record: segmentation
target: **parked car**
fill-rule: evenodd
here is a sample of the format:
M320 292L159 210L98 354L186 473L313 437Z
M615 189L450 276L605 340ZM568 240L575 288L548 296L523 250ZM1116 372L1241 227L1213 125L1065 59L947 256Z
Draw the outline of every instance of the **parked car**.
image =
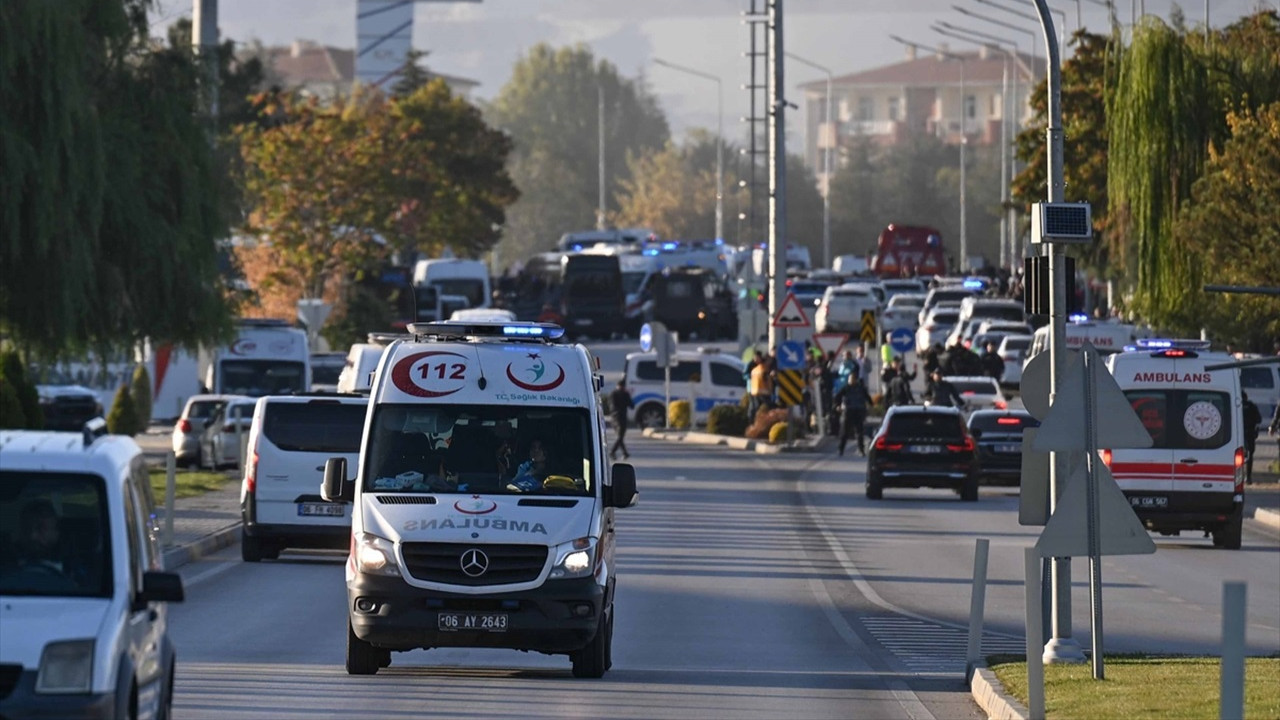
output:
M888 301L898 294L920 294L922 300L927 290L919 278L886 278L879 281L879 284L884 288Z
M1005 369L1000 384L1006 387L1019 387L1025 357L1032 342L1032 335L1006 335L998 347L997 352L1005 362Z
M879 500L885 488L943 488L955 491L964 502L978 500L979 469L975 443L959 410L955 408L904 405L891 407L886 413L878 431L872 440L868 458L865 494L868 499Z
M944 376L945 380L950 382L957 390L965 402L965 411L970 412L985 409L994 409L1003 410L1009 407L1007 401L995 379L988 376Z
M699 351L681 350L674 353L676 365L670 369L670 400L691 400L692 422L696 425L705 424L711 408L721 404L738 404L746 391L745 364L737 357L709 349ZM634 404L632 419L635 425L641 427L664 427L667 418L665 377L667 371L657 366L656 353L629 353L625 359L624 376Z
M257 398L236 397L222 404L208 420L200 438L200 467L214 470L237 465L240 461L240 439L248 437L255 405Z
M905 327L914 331L919 327L919 313L923 306L925 296L920 293L911 293L901 292L891 296L882 314L882 329L888 330Z
M167 633L167 604L184 600L182 577L163 571L163 555L143 450L129 437L106 434L105 420L94 419L80 432L0 431L0 534L14 542L0 545L0 718L170 718L177 653Z
M93 390L80 385L37 385L38 400L44 418L44 429L79 432L87 421L105 415L102 403Z
M231 395L199 394L189 398L173 428L172 437L172 447L178 466L202 466L201 457L201 438L209 420L228 400L243 398L246 396Z
M970 414L967 427L975 441L981 479L987 483L1017 486L1020 481L1023 433L1026 427L1039 427L1039 421L1023 410L980 410Z
M252 420L247 455L251 459L243 476L241 498L242 523L241 556L246 563L276 558L284 547L348 548L350 540L350 511L346 504L324 502L319 493L325 462L332 457L346 458L349 467L356 467L368 404L367 396L270 396L258 399Z
M917 353L923 353L935 343L942 343L957 321L959 316L959 307L939 307L927 313L916 332L916 345Z

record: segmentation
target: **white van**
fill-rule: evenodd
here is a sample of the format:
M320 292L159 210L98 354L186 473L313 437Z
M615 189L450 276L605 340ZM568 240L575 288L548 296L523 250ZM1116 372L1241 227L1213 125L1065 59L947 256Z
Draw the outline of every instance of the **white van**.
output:
M337 393L363 393L368 392L371 386L373 373L375 372L388 343L376 342L377 338L371 337L371 342L353 344L349 350L345 364L339 375Z
M0 717L122 718L171 717L176 660L175 648L167 635L167 603L183 601L182 579L164 571L146 463L140 447L129 437L106 434L105 420L87 422L83 432L0 431L0 665L1 669Z
M1264 439L1268 427L1280 401L1280 363L1273 363L1254 365L1240 368L1240 373L1242 390L1259 408L1262 419L1259 430ZM1249 359L1261 356L1248 356L1244 359Z
M390 664L392 652L423 648L486 647L569 655L575 677L600 677L610 668L616 582L614 509L631 506L636 499L634 467L626 463L608 464L604 417L598 397L603 381L585 347L556 343L564 330L544 323L470 324L444 322L409 325L414 338L390 344L375 374L355 478L348 479L348 459L338 456L327 461L321 495L327 501L352 502L347 588L346 668L349 674L369 675Z
M318 492L318 484L323 478L323 466L329 457L345 457L353 466L357 460L368 404L367 397L326 397L270 396L257 399L247 444L247 461L241 485L241 554L246 563L277 558L284 547L346 549L349 545L350 518L345 505L323 501Z
M237 339L228 346L201 353L202 376L206 391L212 394L235 394L257 397L265 395L307 391L310 380L310 355L306 333L282 320L264 319L241 319L238 326Z
M466 307L475 308L491 308L491 282L487 266L482 261L453 258L419 260L414 267L413 282L414 287L434 286L441 296L458 296L466 299Z
M741 359L713 349L700 349L695 351L676 351L675 358L677 363L670 371L670 399L691 401L692 423L699 425L705 424L711 408L721 404L738 404L746 391L745 367ZM639 427L665 427L667 416L665 386L666 370L658 367L655 353L629 353L625 358L624 376L634 404L632 420Z
M1119 352L1134 344L1138 339L1150 336L1150 330L1135 325L1105 321L1074 320L1065 325L1065 336L1067 348L1077 350L1087 341L1093 345L1102 356ZM1031 346L1024 359L1024 364L1037 354L1048 351L1051 325L1046 325L1034 330Z
M1186 530L1210 532L1215 546L1240 549L1244 498L1244 452L1241 387L1237 368L1209 371L1206 366L1232 361L1228 354L1208 351L1208 343L1196 340L1139 340L1136 349L1113 354L1106 359L1107 366L1153 439L1153 448L1101 450L1100 455L1146 528L1171 536Z

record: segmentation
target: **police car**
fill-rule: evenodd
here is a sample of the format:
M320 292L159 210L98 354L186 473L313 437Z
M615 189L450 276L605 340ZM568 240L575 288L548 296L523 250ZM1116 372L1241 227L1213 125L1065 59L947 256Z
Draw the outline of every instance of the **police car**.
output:
M410 324L411 337L386 348L374 377L354 479L348 479L348 461L341 457L328 459L320 495L328 502L352 502L350 552L346 567L347 602L346 667L349 674L372 674L391 663L391 653L423 648L488 647L568 655L574 677L600 677L610 668L616 582L614 509L632 506L636 497L634 467L608 461L604 418L598 397L603 381L585 347L557 343L564 330L554 325L523 323L444 323Z
M1192 340L1140 339L1135 346L1107 357L1106 365L1152 438L1153 447L1140 449L1104 449L1099 452L1142 523L1149 529L1167 535L1178 535L1182 530L1202 531L1211 536L1215 546L1238 550L1241 546L1244 497L1244 452L1241 387L1237 368L1211 369L1215 364L1233 361L1226 353L1209 351L1207 342Z

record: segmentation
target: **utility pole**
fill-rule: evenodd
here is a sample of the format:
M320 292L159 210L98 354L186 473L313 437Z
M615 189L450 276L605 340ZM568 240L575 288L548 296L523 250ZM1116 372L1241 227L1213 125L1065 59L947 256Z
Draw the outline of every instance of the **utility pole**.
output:
M768 48L771 71L769 75L769 121L768 125L769 165L769 303L770 319L776 316L783 300L782 293L785 287L786 205L785 201L786 179L785 164L786 160L785 133L784 65L783 0L769 0L769 39ZM774 349L778 344L778 330L770 321L769 348Z
M605 149L605 106L603 86L598 79L597 83L598 97L598 204L596 230L603 230L607 229L606 212L606 180Z
M216 122L218 115L218 63L217 59L218 43L218 0L193 0L193 13L191 41L193 50L201 70L201 80L204 85L204 111L208 114L209 125L216 135Z

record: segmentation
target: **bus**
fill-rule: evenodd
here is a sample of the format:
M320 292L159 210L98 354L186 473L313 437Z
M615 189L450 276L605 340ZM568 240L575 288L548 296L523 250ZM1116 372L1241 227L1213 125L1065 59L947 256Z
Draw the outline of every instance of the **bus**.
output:
M890 224L879 234L876 253L872 260L871 268L873 273L884 278L942 274L947 272L947 263L941 233L935 228L924 226L911 226Z

